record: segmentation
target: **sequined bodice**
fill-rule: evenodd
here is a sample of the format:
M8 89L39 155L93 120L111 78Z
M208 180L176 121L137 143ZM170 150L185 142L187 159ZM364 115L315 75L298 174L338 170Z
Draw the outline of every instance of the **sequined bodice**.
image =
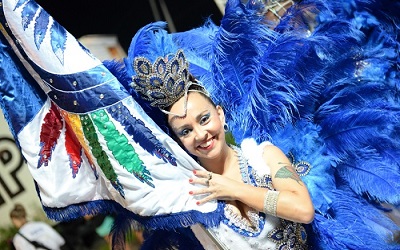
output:
M222 222L231 229L245 238L248 237L257 237L264 229L267 215L261 212L250 210L246 213L247 219L237 212L236 213L232 204L225 204L224 211L225 218ZM268 239L276 244L276 249L306 249L306 240L307 236L304 227L300 224L280 219L279 225L268 232L267 235ZM270 175L266 174L262 176L258 175L256 170L249 166L246 159L242 154L242 152L239 147L231 146L236 152L239 159L239 166L243 182L258 187L267 188L274 191L272 184L272 179Z

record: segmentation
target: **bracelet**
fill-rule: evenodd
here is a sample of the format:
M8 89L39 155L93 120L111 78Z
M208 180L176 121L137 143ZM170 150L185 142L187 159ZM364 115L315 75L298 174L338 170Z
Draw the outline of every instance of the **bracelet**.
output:
M277 204L278 197L280 192L278 191L268 190L265 196L264 201L264 213L267 214L274 216L276 216Z

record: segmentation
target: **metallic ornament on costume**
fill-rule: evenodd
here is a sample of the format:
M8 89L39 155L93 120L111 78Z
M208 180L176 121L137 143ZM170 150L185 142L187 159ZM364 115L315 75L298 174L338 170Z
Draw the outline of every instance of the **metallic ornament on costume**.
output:
M294 4L294 1L292 0L266 0L265 3L265 7L264 9L265 13L270 12L277 18L280 19L285 12L286 14L287 9Z
M281 219L282 226L275 229L269 232L267 237L277 244L276 249L291 249L295 250L307 249L307 234L305 228L301 224Z
M146 57L138 57L134 59L133 67L137 75L132 77L132 81L131 86L142 95L143 99L150 101L152 106L164 109L170 106L187 93L188 88L191 84L189 78L188 63L182 50L178 50L176 54L171 58L158 57L153 65Z
M287 156L290 161L292 164L297 174L301 177L306 175L310 172L312 167L310 163L305 161L303 161L295 162L295 158L292 152L289 152Z
M308 174L310 172L311 168L311 164L305 161L301 161L294 164L295 170L299 176L304 176Z
M225 204L224 210L224 214L225 218L223 221L223 223L239 234L246 237L257 237L262 231L264 227L265 223L265 213L260 213L254 209L250 209L246 214L247 218L240 216L232 210L232 206L229 204ZM238 157L240 170L242 179L244 183L253 185L256 184L253 179L254 177L252 173L252 167L248 165L248 161L244 156L242 151L239 147L232 145L229 146L234 149Z

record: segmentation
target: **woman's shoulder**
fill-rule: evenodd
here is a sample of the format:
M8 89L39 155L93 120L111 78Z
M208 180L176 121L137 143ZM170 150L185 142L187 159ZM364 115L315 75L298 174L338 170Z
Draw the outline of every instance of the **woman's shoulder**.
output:
M272 143L268 141L265 141L261 143L258 143L255 139L251 138L248 138L243 140L241 144L241 148L243 152L246 156L252 157L255 155L259 156L260 155L264 156L265 154L268 158L268 155L274 155L277 153L282 153L282 151L276 146Z
M249 165L256 170L258 174L262 175L266 174L270 174L270 169L267 165L265 159L264 160L265 151L274 150L274 148L277 148L271 142L267 141L261 143L257 143L255 139L251 138L248 138L243 140L240 146L243 153L243 155L247 160Z
M240 145L243 151L257 150L258 152L259 150L263 151L265 147L275 147L271 142L267 141L261 142L263 143L259 143L253 138L247 138L243 140Z

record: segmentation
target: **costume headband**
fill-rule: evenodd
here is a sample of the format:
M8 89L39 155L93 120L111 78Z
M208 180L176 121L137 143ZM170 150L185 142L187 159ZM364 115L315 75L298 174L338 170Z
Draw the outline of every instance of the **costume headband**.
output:
M190 79L190 74L188 70L189 65L183 52L180 48L172 58L168 57L158 57L153 65L150 60L144 57L137 57L134 59L133 66L136 75L132 77L132 81L131 85L142 97L144 99L151 102L150 105L154 107L158 107L161 111L167 114L177 115L181 117L186 115L187 93L190 91L194 91L202 93L209 97L208 93L202 85ZM184 114L175 114L165 110L165 108L169 107L183 97L185 97L184 108Z

